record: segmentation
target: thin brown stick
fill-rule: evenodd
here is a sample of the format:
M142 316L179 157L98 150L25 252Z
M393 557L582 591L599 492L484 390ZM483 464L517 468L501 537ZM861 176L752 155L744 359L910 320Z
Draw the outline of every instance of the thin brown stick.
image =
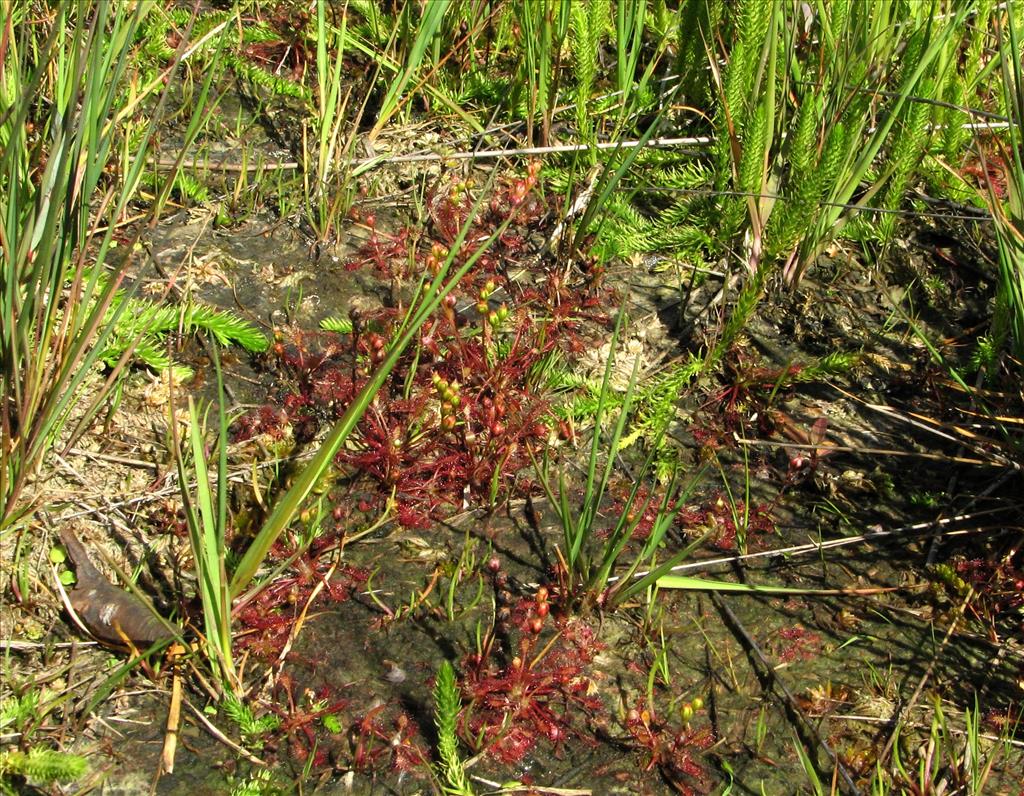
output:
M172 679L171 696L168 711L164 741L161 758L161 770L165 773L169 774L173 773L178 734L180 727L182 692L181 677L175 659L185 649L180 645L174 644L169 652L168 659L172 667Z

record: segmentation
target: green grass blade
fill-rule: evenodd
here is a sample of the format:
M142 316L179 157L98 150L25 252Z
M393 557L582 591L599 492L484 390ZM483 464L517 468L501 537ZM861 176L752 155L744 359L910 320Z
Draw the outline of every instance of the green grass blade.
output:
M450 6L451 0L433 0L424 7L416 35L405 64L397 79L390 84L380 107L377 120L369 134L371 140L375 138L398 110L403 93L422 63L429 47L432 43L440 28L441 23Z
M681 590L727 592L754 594L787 595L799 594L804 595L820 595L824 596L850 593L848 590L834 589L806 589L790 587L754 585L676 575L664 575L657 579L657 588L677 589Z

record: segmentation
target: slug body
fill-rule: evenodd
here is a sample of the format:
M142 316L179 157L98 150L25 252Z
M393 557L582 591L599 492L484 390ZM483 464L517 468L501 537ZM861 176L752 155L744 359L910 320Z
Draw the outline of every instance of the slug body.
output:
M169 641L175 637L142 601L130 593L114 586L96 569L82 544L70 528L60 528L59 535L76 570L76 584L68 594L71 605L86 628L98 639L110 645L124 647L130 643L143 649L159 641Z

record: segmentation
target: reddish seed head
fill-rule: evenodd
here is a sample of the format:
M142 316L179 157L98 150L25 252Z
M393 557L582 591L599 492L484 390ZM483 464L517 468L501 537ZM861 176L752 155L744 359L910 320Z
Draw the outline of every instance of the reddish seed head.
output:
M529 631L535 634L539 634L542 630L544 625L544 620L540 617L533 617L529 622Z
M539 586L535 594L536 601L540 604L548 600L549 593L548 589L544 586Z
M490 429L492 436L501 436L506 431L504 424L496 421L492 424Z
M364 220L366 225L371 228L374 228L376 222L375 215L371 214L367 214Z
M545 602L539 602L536 606L535 611L538 617L546 617L549 613L549 603Z
M501 570L501 560L496 556L492 556L487 562L487 567L491 572L496 573Z

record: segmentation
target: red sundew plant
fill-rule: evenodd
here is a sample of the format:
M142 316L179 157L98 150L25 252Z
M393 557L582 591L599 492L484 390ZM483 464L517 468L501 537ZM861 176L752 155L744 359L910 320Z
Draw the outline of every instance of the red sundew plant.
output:
M148 514L148 521L156 533L168 533L182 539L187 538L188 530L183 507L173 500L165 499L158 503Z
M283 330L278 330L276 342L267 356L273 359L273 366L290 382L292 389L285 391L280 401L262 406L235 421L232 431L232 441L239 442L263 435L275 441L284 438L286 428L290 427L297 442L305 442L312 438L320 424L348 405L357 391L348 348L341 345L336 335L289 330L287 338Z
M513 221L462 282L458 291L472 300L466 311L453 294L424 326L418 346L404 355L369 407L347 447L335 458L340 469L362 474L380 486L374 506L393 500L398 521L405 527L421 527L446 516L469 500L491 506L515 492L518 473L529 466L531 450L547 441L554 423L543 395L538 395L538 374L556 351L579 351L586 347L585 324L608 322L599 308L605 296L594 285L573 287L559 274L546 275L536 286L521 289L505 275L510 266L525 259L530 225L536 225L549 208L535 195L539 166L531 163L525 176L502 182L468 234L467 241L483 240L508 219ZM353 318L354 331L345 337L295 332L280 335L271 353L292 386L274 409L263 408L236 424L236 440L263 433L280 440L287 425L298 443L312 439L321 426L339 416L386 353L389 339L396 333L401 312L392 307ZM435 274L473 204L472 185L452 177L428 198L431 238L407 231L388 236L376 230L348 264L351 268L370 267L395 281L413 283L424 274Z
M1008 194L1008 181L1007 177L1009 169L1006 162L1005 151L994 136L981 134L976 140L978 147L977 154L969 158L965 165L960 168L959 173L964 180L980 190L991 189L997 199L1004 201Z
M669 722L660 720L642 700L626 713L625 726L635 744L644 751L646 759L644 771L650 771L657 768L665 780L675 791L691 796L698 792L707 792L709 785L706 771L693 757L694 752L702 752L710 747L714 739L709 728L692 729L687 721L681 728L672 727ZM692 716L694 708L687 705L689 709Z
M589 695L594 684L583 672L594 654L569 639L563 645L549 650L540 661L530 662L517 655L505 668L469 668L463 686L469 702L463 732L491 755L506 763L517 763L543 738L556 749L574 732L573 709L594 713L601 708L601 700Z
M1024 571L1015 565L1012 557L998 561L957 556L949 563L956 576L955 582L959 591L966 593L967 587L973 587L975 594L971 608L985 624L992 625L1004 618L1016 623L1017 631L1024 633Z
M754 403L760 408L771 393L778 385L789 382L803 370L803 365L793 364L783 368L756 365L753 353L735 345L723 362L725 386L712 396L712 400L722 405L728 410L734 410L743 405L750 405Z
M315 64L316 58L315 49L307 32L311 14L307 7L280 4L264 21L268 28L278 35L274 38L267 38L246 43L242 49L243 55L272 74L284 74L293 81L301 81L311 64Z
M275 733L287 739L291 756L296 760L305 761L313 754L312 767L322 767L330 763L329 744L325 743L326 733L323 725L348 707L349 700L335 698L332 688L325 686L315 692L308 689L296 700L294 682L288 673L282 673L275 686L274 699L269 709L282 719Z
M431 190L427 197L427 212L433 239L421 239L411 227L404 227L393 234L381 232L371 223L371 236L344 265L349 270L371 267L383 276L403 281L420 279L423 264L428 272L435 273L439 262L455 242L461 229L469 217L475 201L472 179L452 174L442 183ZM501 272L524 254L528 243L528 229L537 226L550 207L535 194L540 164L535 162L528 166L526 177L503 181L496 188L490 202L474 223L466 239L470 242L486 240L502 223L512 222L498 237L492 249L483 255L465 282L466 288L474 290L480 286L475 283Z
M486 502L511 491L515 474L528 463L528 446L550 433L544 419L548 406L542 398L524 391L521 386L545 350L528 344L524 323L502 352L488 352L485 334L464 341L456 332L442 337L440 324L424 336L417 369L410 381L395 379L383 389L367 412L352 449L339 452L338 464L355 468L377 480L385 489L395 491L400 521L405 525L421 525L461 504L468 493Z
M384 233L374 228L369 238L360 248L357 254L345 262L346 270L353 271L370 266L384 277L408 277L412 275L406 272L410 262L409 251L412 235L410 228L403 228L393 234Z
M526 244L525 228L538 222L549 209L534 193L540 170L540 161L533 161L528 165L526 177L503 181L498 185L488 205L488 210L476 224L468 240L483 239L506 220L511 220L512 224L498 239L499 246L481 269L486 272L500 258L519 253ZM452 245L469 215L475 200L472 194L473 180L453 175L446 182L430 193L427 200L428 212L436 236L446 245Z
M772 504L762 503L754 504L748 511L745 501L738 500L732 505L722 491L716 491L711 497L697 508L684 507L677 516L677 522L687 533L700 535L710 530L714 532L708 541L712 546L724 551L737 549L737 535L736 518L746 518L746 537L748 545L759 537L775 533L775 520L771 517Z
M548 336L556 340L559 349L575 356L582 354L587 348L588 342L583 336L584 326L590 324L606 327L611 323L611 318L605 308L617 305L619 300L614 293L601 287L603 273L595 273L584 289L568 283L562 274L556 272L549 275L542 286L524 289L522 298L526 302L532 302L543 308L547 315L545 327Z
M736 447L735 433L743 430L745 419L756 415L758 431L767 436L775 431L770 412L766 412L772 392L781 384L789 384L803 369L802 365L794 364L785 368L767 367L756 364L754 354L734 345L724 359L720 386L710 391L695 413L700 422L694 426L693 434L699 445L715 450L723 447L732 448Z
M984 725L993 733L1001 737L1024 739L1024 707L1012 704L1005 707L989 710L984 717Z
M799 624L790 628L781 628L776 635L777 642L774 646L777 648L776 657L780 663L790 663L798 659L808 660L813 658L821 652L822 638L818 634L807 630Z
M354 769L365 772L378 771L384 767L397 772L411 772L426 767L430 758L429 752L417 741L420 732L416 722L403 712L392 718L384 717L390 705L384 703L370 709L352 725L349 734L352 751L352 764Z
M490 636L479 651L467 657L461 685L466 705L462 714L462 732L471 745L508 764L518 763L542 740L557 750L571 734L579 736L577 712L592 715L602 709L602 702L594 694L596 687L586 670L602 647L592 629L580 620L549 622L551 606L547 589L540 586L535 595L499 609L496 628L514 653L506 665L498 662L496 637ZM492 568L500 602L509 602L508 592L503 589L504 574ZM544 632L556 623L555 634L549 638Z
M232 440L236 442L245 441L263 435L273 440L282 440L285 435L285 427L289 425L289 416L281 407L266 405L259 408L254 412L244 415L237 420L232 430Z
M652 496L650 488L642 484L637 491L631 505L627 507L627 502L631 488L617 490L618 494L613 498L609 514L613 517L619 517L625 513L628 524L636 523L631 538L635 540L644 540L648 538L659 515L671 513L675 509L676 501L672 499L665 501ZM605 539L612 532L608 529L597 535Z
M290 573L276 580L236 613L236 619L245 630L239 634L236 645L239 650L246 650L265 659L274 659L280 654L291 632L297 616L302 611L317 585L324 584L315 602L344 602L369 579L367 570L348 566L334 567L329 561L320 558L318 549L312 547L295 561ZM285 558L281 552L277 557Z
M447 181L431 190L427 197L427 212L433 227L434 233L441 243L449 246L454 243L460 230L468 218L474 203L472 195L472 182L461 178L453 173Z

